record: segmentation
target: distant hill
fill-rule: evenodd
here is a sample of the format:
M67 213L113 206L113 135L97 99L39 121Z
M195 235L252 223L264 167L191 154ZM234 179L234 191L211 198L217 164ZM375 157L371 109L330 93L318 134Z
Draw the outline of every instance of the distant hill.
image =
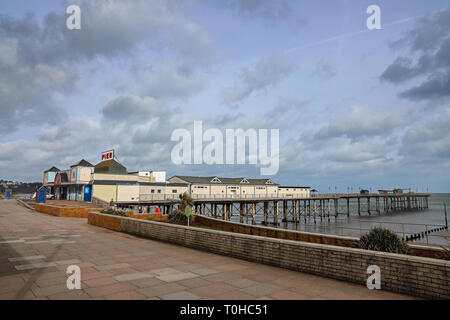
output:
M30 183L16 182L1 180L0 181L0 193L4 193L7 189L11 189L13 193L32 193L36 191L36 189L42 185L42 182L34 182Z

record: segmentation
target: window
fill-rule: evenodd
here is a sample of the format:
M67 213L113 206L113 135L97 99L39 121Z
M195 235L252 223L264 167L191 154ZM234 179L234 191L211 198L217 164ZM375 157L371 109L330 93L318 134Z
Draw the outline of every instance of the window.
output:
M175 190L174 188L172 191L173 194L176 194L177 192L176 188Z
M161 191L161 190L159 189L157 190L160 195Z
M222 180L218 179L218 177L215 177L210 181L213 183L221 183L221 181Z
M155 190L153 189L151 189L151 193L154 194L155 192Z

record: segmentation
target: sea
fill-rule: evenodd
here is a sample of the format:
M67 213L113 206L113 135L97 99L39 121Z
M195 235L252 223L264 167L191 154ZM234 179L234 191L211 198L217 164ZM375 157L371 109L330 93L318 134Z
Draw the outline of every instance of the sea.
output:
M374 204L372 204L372 211L370 216L366 210L359 216L356 209L357 205L357 201L350 202L350 216L347 218L346 209L346 205L344 201L340 201L338 218L334 218L334 209L331 210L332 214L329 222L327 217L321 217L316 216L315 223L313 218L307 218L306 223L302 216L299 223L285 222L281 222L282 216L282 211L280 207L279 214L280 224L278 228L290 229L301 231L349 236L359 236L366 233L372 228L378 226L390 229L402 237L410 236L419 233L440 228L446 224L445 217L444 203L447 203L447 213L449 223L450 221L450 193L433 193L428 200L429 208L424 210L400 211L385 213L376 213ZM432 232L425 237L407 242L434 245L450 245L450 233L447 229L435 232ZM263 217L261 208L259 208L256 220L257 224L261 224ZM230 220L239 222L239 213L235 211ZM251 223L251 216L247 216L243 223ZM269 222L271 222L274 217L269 217ZM270 227L276 227L273 223Z

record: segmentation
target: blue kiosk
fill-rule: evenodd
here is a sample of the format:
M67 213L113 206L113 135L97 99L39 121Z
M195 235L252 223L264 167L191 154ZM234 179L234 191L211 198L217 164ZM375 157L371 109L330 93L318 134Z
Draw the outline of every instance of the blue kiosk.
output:
M5 193L5 195L6 199L10 199L12 196L12 191L11 189L7 189Z
M36 203L45 203L46 201L47 193L47 189L43 186L41 186L36 192Z

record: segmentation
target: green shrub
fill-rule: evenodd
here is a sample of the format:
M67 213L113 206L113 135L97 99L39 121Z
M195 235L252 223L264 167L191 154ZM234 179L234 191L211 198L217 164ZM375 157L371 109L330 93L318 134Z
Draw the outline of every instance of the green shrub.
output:
M187 223L187 219L186 215L182 212L177 210L174 210L173 212L168 215L168 221L174 223Z
M125 212L121 210L116 210L109 208L110 209L105 209L101 211L101 213L113 215L120 216L126 216Z
M402 254L411 254L411 250L406 242L398 237L395 233L388 229L383 228L379 227L376 227L371 229L369 233L364 235L360 237L360 240L353 247L363 249L369 250L386 252Z

